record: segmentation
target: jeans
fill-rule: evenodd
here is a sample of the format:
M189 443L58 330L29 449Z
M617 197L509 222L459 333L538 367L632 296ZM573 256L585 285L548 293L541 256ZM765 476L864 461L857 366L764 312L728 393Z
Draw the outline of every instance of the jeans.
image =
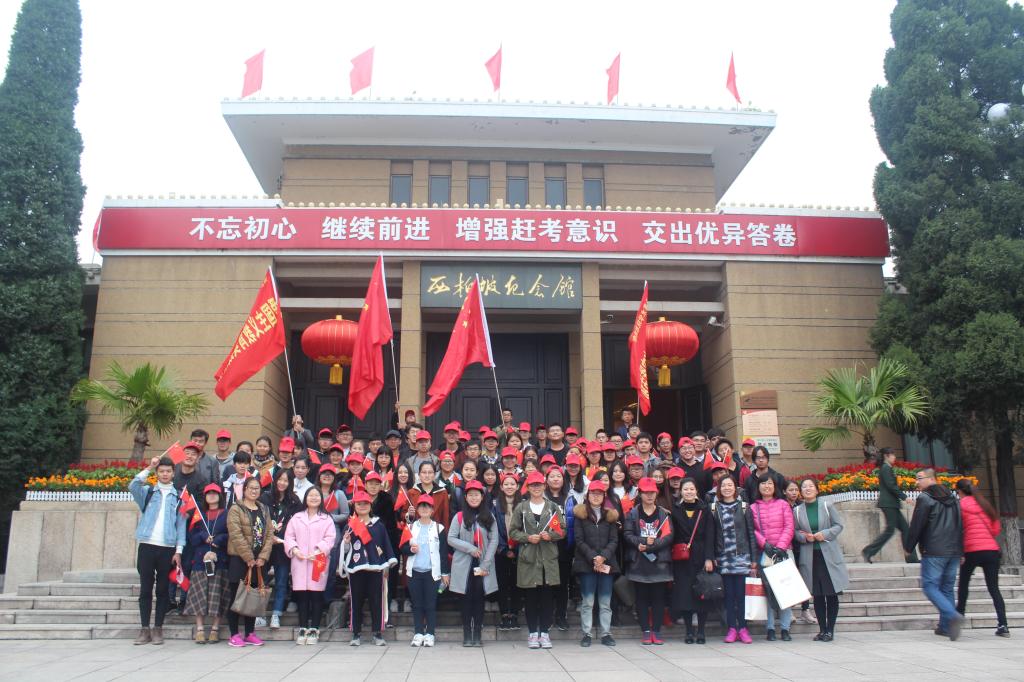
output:
M746 627L745 616L745 608L746 574L722 574L724 593L724 607L727 627L739 629Z
M956 556L946 557L924 555L921 561L921 579L922 589L925 595L939 611L939 630L948 631L950 623L962 619L961 615L956 611L954 597L954 589L960 557Z
M788 631L790 630L793 618L792 608L779 609L779 619L782 630ZM775 625L775 609L769 605L767 612L767 617L766 628L769 630L773 630Z
M156 584L156 602L155 627L161 628L170 603L170 594L166 587L175 551L175 547L165 547L139 542L137 557L137 569L140 576L140 588L139 603L141 627L149 629L154 590Z
M581 594L581 630L584 635L592 635L593 614L595 595L599 612L600 627L602 636L610 634L612 613L611 604L611 599L613 587L613 578L611 574L601 574L593 572L579 574L579 586Z
M430 571L414 571L408 582L408 591L410 596L413 612L413 620L414 634L435 634L438 590L438 583L434 580Z
M997 625L1007 625L1005 602L999 589L998 578L1000 555L999 550L987 550L983 551L966 552L964 556L965 561L961 568L957 596L957 609L961 614L965 613L971 577L976 567L982 568L987 589L992 599L997 616Z
M279 615L284 612L288 600L290 569L290 562L285 562L274 566L274 584L272 612Z

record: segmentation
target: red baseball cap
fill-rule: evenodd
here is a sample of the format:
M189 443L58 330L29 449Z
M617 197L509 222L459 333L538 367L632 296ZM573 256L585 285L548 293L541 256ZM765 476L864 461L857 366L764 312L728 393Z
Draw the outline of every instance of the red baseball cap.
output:
M287 451L292 452L295 448L295 443L292 437L285 437L280 440L279 444L278 451ZM194 443L190 443L189 445L194 445Z
M328 449L328 452L335 451L345 452L344 451L344 447L339 444L335 443L336 444L332 444Z
M527 486L535 484L545 484L545 476L538 471L532 471L527 477L526 482Z
M612 441L607 441L601 445L601 451L609 451L613 452L616 451L615 445Z
M669 433L665 432L660 432L657 437L657 441L661 441L663 439L667 439L671 441L672 437Z
M352 500L353 504L362 502L371 504L372 500L368 493L363 490L358 490L353 494Z
M686 474L683 469L679 467L673 466L668 470L667 477L670 478L685 478Z
M482 440L493 439L498 440L498 435L492 430L488 429L483 431L481 436Z
M323 437L333 437L334 433L330 428L321 428L318 433L318 438Z
M756 446L756 441L752 438L748 437L742 441L742 446Z
M352 430L350 426L346 424L341 424L337 429L338 434L339 433L344 432L351 432Z
M417 442L421 440L425 440L429 441L432 440L430 433L424 429L419 429L415 439Z
M635 442L631 439L628 439L623 442L623 448L631 447L635 446Z
M578 437L579 433L578 430L574 427L570 427L565 430L565 435L577 435Z
M728 466L723 461L714 460L705 466L706 470L714 470L719 469L728 470Z
M218 440L224 439L231 440L232 436L229 430L225 429L220 429L216 434L215 439Z
M540 464L548 463L553 465L557 464L557 460L555 458L552 454L545 454L540 460Z
M463 442L467 442L471 439L471 435L468 431L460 430L458 440Z
M677 446L681 448L685 445L693 445L693 440L686 436L684 436L679 439Z
M588 491L597 491L606 492L608 488L607 484L602 480L595 480L591 481L588 487Z
M321 466L318 472L318 476L327 473L332 473L337 475L338 469L333 465L328 463Z
M372 480L375 480L379 482L383 482L381 475L375 471L371 471L365 476L364 482L368 482ZM321 471L323 470L321 467Z
M531 425L527 422L521 422L518 428L519 431L523 431L530 432L531 430Z
M455 457L453 453L449 450L443 450L439 455L439 460L450 460L454 461Z
M203 453L203 447L198 443L194 441L189 441L183 448L183 450L194 449L198 453ZM290 439L284 439L287 440L292 440ZM282 445L284 442L282 440Z
M460 430L459 424L455 422L451 422L444 426L443 432L454 431L459 432Z
M356 461L361 462L364 460L364 455L354 452L350 452L345 459L346 462Z
M435 506L434 500L432 496L428 494L421 494L418 498L417 502L417 506L423 504L433 507Z
M599 453L603 451L603 444L596 442L592 442L587 444L586 450L587 454L595 453Z
M507 457L512 457L518 459L520 455L520 451L511 446L507 446L503 449L501 454L502 458Z
M483 492L484 488L481 482L475 479L466 482L464 486L464 492L468 493L469 491L473 490L477 490Z
M643 466L644 462L638 455L632 455L625 458L625 463L627 467L636 466Z
M575 465L580 466L581 464L579 455L575 453L571 453L567 455L565 462L566 466L571 465Z
M546 430L546 426L543 424L538 424L537 428L538 432L540 430Z
M210 492L223 493L223 490L219 484L215 483L210 483L203 488L203 493L204 495Z
M640 492L657 492L658 490L657 485L653 478L645 477L639 480L638 484L638 488Z
M486 425L481 425L478 429L478 434L482 434L485 432L490 430L490 427Z

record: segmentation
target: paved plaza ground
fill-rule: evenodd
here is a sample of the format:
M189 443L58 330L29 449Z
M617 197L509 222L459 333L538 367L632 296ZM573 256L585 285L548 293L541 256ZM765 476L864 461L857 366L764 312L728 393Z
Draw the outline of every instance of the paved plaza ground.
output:
M100 680L258 682L284 680L340 680L344 682L463 682L536 680L540 682L623 682L709 680L890 680L902 682L917 674L921 679L1024 680L1024 630L1014 630L1012 639L995 638L990 630L968 631L955 643L927 632L875 632L842 634L833 643L818 643L803 637L790 643L757 641L752 645L726 644L717 641L701 646L672 641L661 647L644 647L637 641L622 641L613 649L597 645L587 649L562 641L549 651L527 651L524 643L490 642L482 649L464 649L461 644L441 643L433 649L415 649L406 645L381 648L365 645L357 650L339 642L306 647L277 642L259 649L196 645L187 641L168 641L163 647L136 647L126 640L54 641L0 641L0 680L61 682Z

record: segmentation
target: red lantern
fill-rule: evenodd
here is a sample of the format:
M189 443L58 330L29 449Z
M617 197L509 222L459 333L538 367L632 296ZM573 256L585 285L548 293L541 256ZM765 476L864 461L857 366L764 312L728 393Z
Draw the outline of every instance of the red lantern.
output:
M343 381L343 366L350 365L357 333L358 326L356 322L344 319L339 315L334 319L323 320L310 325L303 333L301 339L302 350L310 359L320 364L331 365L329 380L331 385L340 385Z
M648 323L646 334L647 363L649 367L659 367L658 376L658 387L670 386L670 367L684 364L693 358L699 350L699 339L692 327L677 321L669 321L660 316L659 321Z

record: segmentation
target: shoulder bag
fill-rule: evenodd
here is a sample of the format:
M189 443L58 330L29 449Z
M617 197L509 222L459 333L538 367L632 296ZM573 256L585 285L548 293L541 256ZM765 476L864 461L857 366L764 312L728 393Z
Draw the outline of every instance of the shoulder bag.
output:
M691 555L690 551L695 538L696 533L700 523L702 515L702 510L698 510L698 514L690 540L686 543L677 543L672 546L672 550L671 557L673 561L682 561L689 560Z

